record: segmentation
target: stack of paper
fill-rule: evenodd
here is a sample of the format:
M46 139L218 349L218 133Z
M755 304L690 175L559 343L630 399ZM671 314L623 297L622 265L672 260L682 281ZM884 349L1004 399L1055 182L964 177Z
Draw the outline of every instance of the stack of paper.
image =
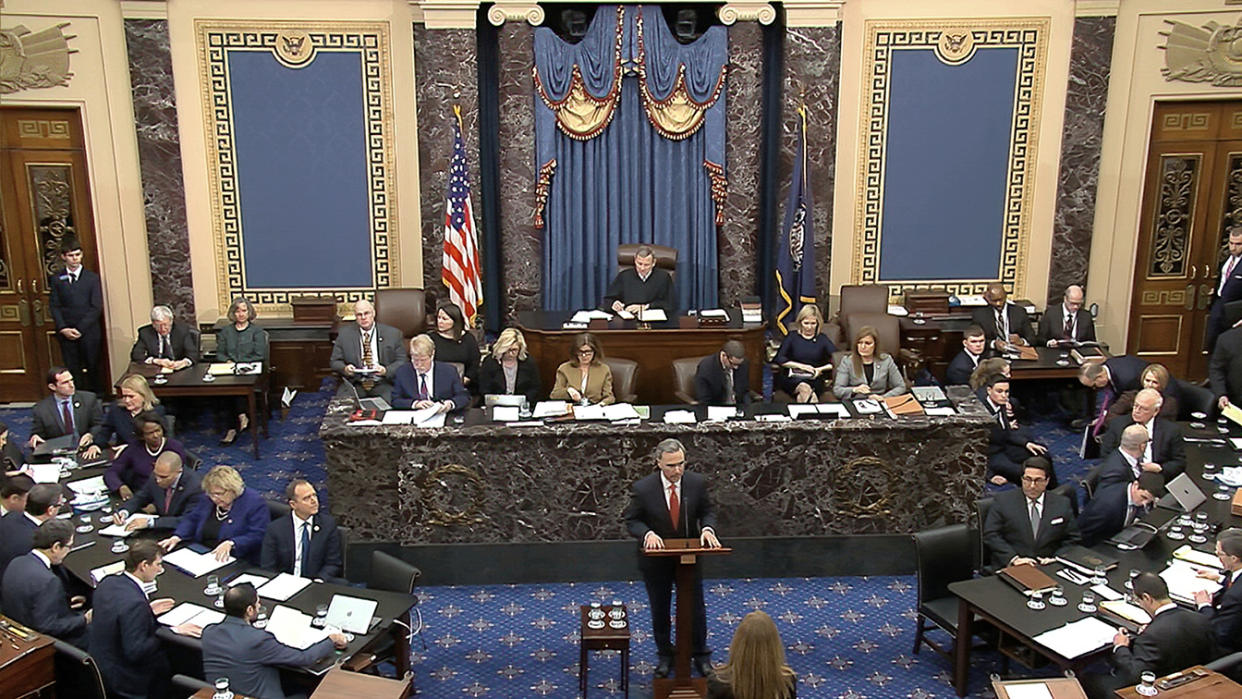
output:
M218 611L187 602L178 605L168 612L157 618L158 622L170 627L175 627L187 623L193 624L202 628L223 621L226 615Z
M698 316L706 318L729 320L729 313L723 309L716 309L704 309L699 311Z
M581 323L585 324L594 319L611 320L612 315L604 311L598 310L583 310L575 313L572 317L569 322L576 323Z
M533 412L533 417L537 419L549 417L557 417L565 415L568 411L569 407L567 401L541 401L537 403Z
M132 515L125 522L119 525L113 524L99 530L98 534L111 537L124 538L134 534L137 530L127 530L126 525L135 517L141 517L150 518L150 515Z
M1172 553L1173 557L1196 565L1211 567L1219 570L1223 570L1224 566L1218 557L1214 555L1194 549L1190 545L1186 544L1181 546Z
M277 640L287 645L304 650L328 636L330 632L328 629L317 629L311 626L312 617L296 610L282 605L277 605L270 615L265 630L275 636Z
M71 482L66 484L75 494L80 495L85 494L104 493L108 490L102 475Z
M1151 617L1146 611L1139 607L1122 600L1110 600L1099 603L1100 608L1108 611L1121 618L1140 625L1145 625L1151 623Z
M639 312L639 320L643 322L662 322L667 321L667 315L662 309L656 308L649 308Z
M857 399L853 401L854 408L860 415L879 414L883 409L881 404L870 399Z
M236 558L229 556L225 561L217 561L213 553L209 552L199 554L187 548L182 548L163 556L163 562L176 567L192 577L196 578L234 562Z
M952 416L957 414L956 409L950 406L946 406L942 407L925 407L924 412L930 416Z
M33 481L37 484L54 484L59 482L61 469L58 463L49 463L47 464L28 464Z
M737 408L730 406L707 406L707 421L725 421L737 415Z
M262 597L279 601L286 601L311 584L312 580L285 573L281 573L258 589L258 594Z
M574 418L579 421L594 420L602 420L606 419L605 406L599 405L579 405L574 407Z
M520 418L520 409L515 406L503 406L497 405L492 407L492 422L517 422Z
M1033 640L1067 659L1077 658L1110 645L1116 632L1114 627L1094 617L1087 617L1035 636Z
M1212 580L1198 576L1198 567L1181 560L1175 559L1158 575L1166 581L1171 599L1187 603L1193 603L1195 591L1205 590L1212 596L1222 588L1221 584Z
M908 309L901 305L895 304L888 304L887 309L887 314L900 317L905 317L909 315Z
M618 403L603 407L605 419L612 421L639 419L639 414L630 403Z
M697 420L695 413L690 410L671 410L664 413L663 419L666 424L695 424Z

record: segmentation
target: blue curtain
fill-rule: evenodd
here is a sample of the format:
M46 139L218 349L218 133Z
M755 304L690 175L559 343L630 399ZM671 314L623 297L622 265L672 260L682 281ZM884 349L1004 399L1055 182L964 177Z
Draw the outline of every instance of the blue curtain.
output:
M678 248L677 303L682 308L715 307L718 295L717 240L717 199L724 194L724 72L727 59L727 40L724 27L714 27L693 44L682 46L671 35L658 8L603 7L598 10L586 37L576 45L566 44L547 28L536 30L535 47L537 89L544 91L536 96L536 148L541 177L541 212L544 229L543 260L543 308L574 309L597 306L616 271L616 248L620 243L647 242ZM664 102L677 90L702 112L696 125L679 134L656 128L648 117L638 83L645 78L649 100ZM573 115L558 114L557 109L573 100L575 76L597 111L575 132ZM644 69L621 72L620 66L640 66Z

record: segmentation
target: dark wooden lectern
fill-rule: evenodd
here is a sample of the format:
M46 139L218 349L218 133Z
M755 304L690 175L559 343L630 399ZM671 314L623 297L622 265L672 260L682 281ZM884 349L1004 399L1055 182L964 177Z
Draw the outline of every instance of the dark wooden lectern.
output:
M700 699L706 695L706 678L691 678L692 638L695 588L696 582L695 569L700 555L719 555L731 553L732 548L706 548L696 539L664 539L665 549L645 550L644 555L656 557L677 557L676 584L676 605L675 634L676 655L673 678L654 679L654 699Z

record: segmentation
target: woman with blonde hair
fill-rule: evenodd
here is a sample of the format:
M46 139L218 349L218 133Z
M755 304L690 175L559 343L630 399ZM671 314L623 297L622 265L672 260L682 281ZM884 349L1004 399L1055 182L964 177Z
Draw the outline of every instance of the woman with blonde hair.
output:
M513 328L507 328L501 332L496 342L492 344L491 353L482 362L479 371L479 390L482 395L524 395L529 406L533 406L537 401L541 392L541 383L538 367L534 359L528 356L526 342L520 330Z
M1163 401L1157 416L1169 420L1177 420L1179 413L1179 407L1178 400L1175 394L1176 388L1170 385L1172 381L1170 373L1164 365L1157 363L1153 363L1146 366L1140 376L1140 381L1143 388L1152 388L1161 394ZM1114 417L1129 415L1132 409L1137 390L1123 392L1109 408L1105 418L1105 427Z
M613 391L613 377L609 365L604 362L602 350L596 337L589 333L582 333L575 336L571 349L570 359L557 367L555 383L550 395L551 400L568 400L576 403L585 400L591 404L611 405L616 401Z
M977 390L986 386L992 377L998 375L1009 377L1011 369L1009 361L1000 357L994 357L982 360L970 375L969 384L971 388Z
M806 304L797 313L793 329L783 339L774 361L782 370L774 376L776 387L791 396L799 403L818 402L820 394L825 393L832 366L832 358L836 348L829 338L821 332L823 318L816 304Z
M879 342L878 332L873 326L863 326L856 334L852 351L836 368L833 392L839 399L871 398L878 401L885 397L897 396L907 392L907 387L894 359L888 354L883 352Z
M168 421L159 400L153 393L145 377L138 374L129 374L119 381L118 400L107 408L102 422L92 431L93 443L102 447L107 446L111 440L120 445L135 446L143 442L137 421L137 415L153 410L163 420L165 432L168 428Z
M793 699L796 695L796 676L786 662L783 643L771 616L762 611L753 611L746 615L736 629L730 644L728 662L716 668L716 673L708 679L707 699Z
M246 487L240 473L232 467L221 465L211 469L202 479L201 488L206 497L199 500L198 505L181 518L173 536L158 542L166 551L170 551L183 541L199 544L211 548L216 560L225 560L230 556L256 563L259 559L260 548L271 519L266 500L258 491Z

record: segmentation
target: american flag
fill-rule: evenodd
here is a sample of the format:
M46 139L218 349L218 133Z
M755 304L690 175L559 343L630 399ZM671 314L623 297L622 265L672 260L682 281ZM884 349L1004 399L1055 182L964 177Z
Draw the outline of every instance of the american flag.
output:
M454 123L454 146L451 164L445 212L445 222L442 270L442 280L449 290L450 300L460 307L468 324L473 327L479 307L482 303L481 274L469 185L466 152L461 131L460 114L456 108L457 118Z

